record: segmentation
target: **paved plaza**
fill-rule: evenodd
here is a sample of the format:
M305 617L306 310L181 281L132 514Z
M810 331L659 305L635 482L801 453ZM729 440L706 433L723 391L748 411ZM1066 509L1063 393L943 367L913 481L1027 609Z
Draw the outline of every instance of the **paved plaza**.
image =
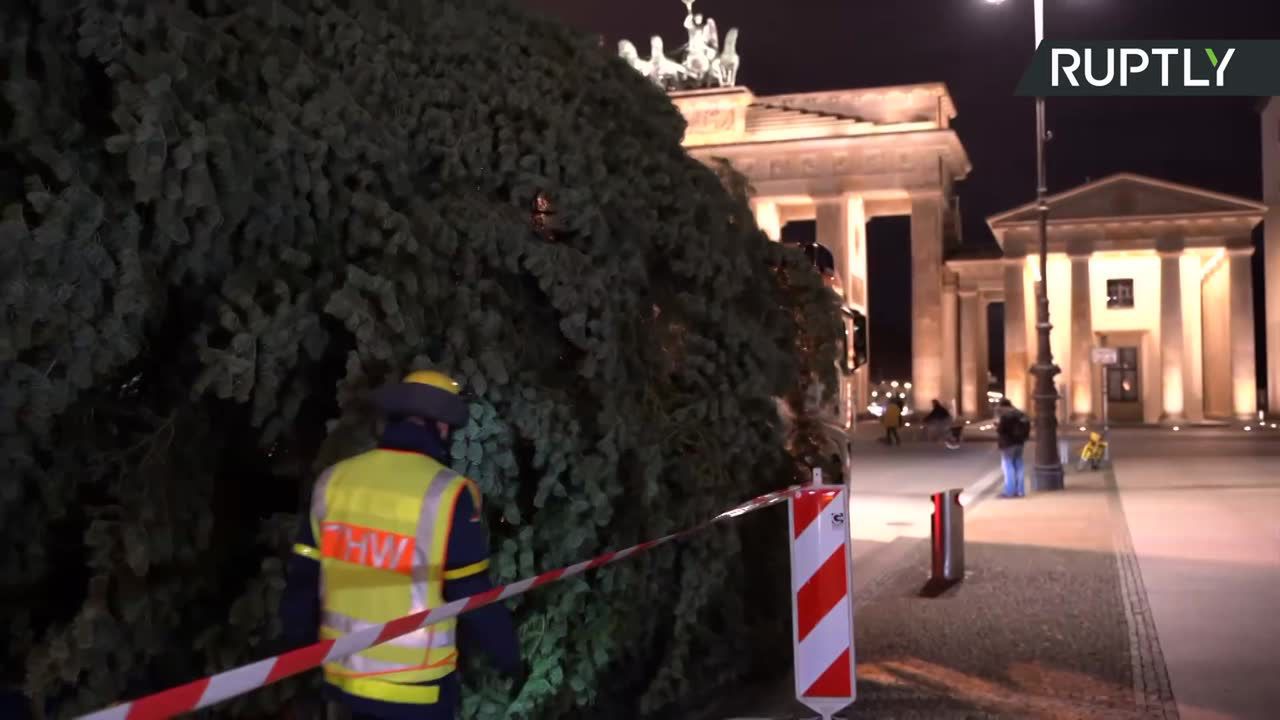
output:
M1275 673L1280 664L1280 624L1273 620L1280 593L1280 431L1231 427L1178 432L1155 428L1117 431L1113 436L1114 468L1101 472L1068 474L1066 491L1013 500L994 499L998 479L995 443L979 440L953 452L932 444L912 442L889 449L861 435L855 449L853 524L859 699L845 717L892 718L1272 718L1280 699ZM965 487L967 576L963 583L933 600L918 596L929 572L928 542L929 492ZM789 677L750 687L716 713L717 718L801 718L814 716L793 701Z

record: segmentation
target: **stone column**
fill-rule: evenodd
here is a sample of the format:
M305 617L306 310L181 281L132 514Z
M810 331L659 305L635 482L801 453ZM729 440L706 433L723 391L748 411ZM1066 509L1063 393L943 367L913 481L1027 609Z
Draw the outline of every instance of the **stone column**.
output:
M1228 252L1230 291L1230 338L1233 412L1238 419L1256 418L1257 406L1257 388L1251 258L1253 251L1252 245L1245 239L1240 241L1240 246L1230 248Z
M830 251L834 260L836 276L840 279L841 292L847 292L849 280L848 244L849 240L848 229L848 207L843 197L837 196L817 198L815 223L816 241Z
M959 383L960 377L959 346L960 320L959 315L958 280L954 273L943 270L942 299L942 367L939 398L943 404L955 413L959 412Z
M1188 421L1196 422L1204 419L1204 344L1202 296L1203 266L1201 258L1193 254L1183 254L1179 262L1181 270L1183 363L1184 418Z
M986 416L991 409L986 394L990 390L989 381L990 363L989 350L989 335L991 331L989 324L989 306L994 300L988 293L980 292L977 300L978 316L976 329L977 335L978 401L974 412L978 417ZM995 332L1003 332L998 327Z
M839 289L842 294L842 305L848 308L850 283L848 201L841 195L829 195L815 199L816 208L815 219L816 241L830 252L833 258L835 275L839 280ZM853 388L847 383L842 381L841 385L839 413L842 417L851 410Z
M961 382L960 413L966 417L977 418L983 414L980 399L985 392L986 378L985 363L981 361L985 353L980 352L982 337L980 317L985 309L975 289L962 289L958 291L960 310L960 374Z
M769 200L754 200L752 204L756 220L758 226L771 240L776 241L780 240L782 226L778 204Z
M1089 261L1092 253L1087 249L1075 249L1069 252L1071 267L1071 346L1069 351L1070 363L1070 397L1065 399L1069 409L1069 417L1086 422L1093 414L1093 389L1096 370L1092 364L1091 349L1095 344L1092 328L1092 294Z
M913 393L916 411L928 413L933 399L942 397L943 377L945 370L943 362L942 293L943 252L943 197L939 194L913 196L911 202L912 304L912 371Z
M1160 349L1162 418L1170 421L1183 419L1185 409L1183 353L1183 309L1181 287L1180 251L1166 248L1160 250L1161 279L1160 308Z
M1269 174L1268 178L1270 190L1273 198L1265 220L1264 237L1264 278L1265 326L1267 349L1266 353L1267 363L1268 413L1272 416L1280 416L1280 188L1280 176ZM1272 98L1273 105L1280 105L1280 101ZM1280 169L1280 161L1271 166Z
M1027 412L1029 363L1027 352L1027 334L1024 284L1025 257L1019 254L1006 257L1004 267L1004 286L1005 384L1004 395L1018 408Z

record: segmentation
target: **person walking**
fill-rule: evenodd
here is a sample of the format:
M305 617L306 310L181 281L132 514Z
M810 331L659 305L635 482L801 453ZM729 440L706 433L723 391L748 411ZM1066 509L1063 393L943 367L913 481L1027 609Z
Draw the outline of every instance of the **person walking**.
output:
M881 419L882 424L885 430L885 442L887 446L900 445L900 439L898 429L902 421L902 406L900 402L897 398L893 398L886 405L883 413Z
M286 642L299 646L334 638L490 590L488 537L481 520L481 495L475 483L448 468L448 435L468 422L468 409L457 382L436 371L418 371L375 392L373 400L385 422L377 448L331 466L318 477L311 499L309 517L302 522L288 567L281 614ZM497 602L455 618L426 626L399 638L324 664L325 699L342 707L353 720L453 720L462 694L457 676L460 630L464 646L482 648L500 670L521 680L524 668L510 610Z
M924 432L926 440L932 440L944 437L952 425L952 415L938 399L933 399L931 410L923 420Z
M1002 465L1004 477L1004 490L999 497L1006 498L1025 497L1025 482L1023 453L1025 443L1030 435L1030 422L1026 415L1016 408L1007 398L1002 398L998 406L997 442L1002 458Z

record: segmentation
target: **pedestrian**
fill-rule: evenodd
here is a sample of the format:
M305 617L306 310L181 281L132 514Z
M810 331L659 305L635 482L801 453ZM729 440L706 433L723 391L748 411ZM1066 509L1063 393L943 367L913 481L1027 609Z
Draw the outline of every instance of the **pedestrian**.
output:
M1001 398L997 410L997 444L1001 454L1004 479L1004 491L1000 494L1001 498L1025 497L1025 484L1023 455L1024 447L1030 433L1030 422L1026 415L1019 410L1006 398Z
M926 416L923 421L926 441L943 437L951 426L952 420L951 414L947 409L938 399L933 399L931 411Z
M469 414L458 384L442 372L418 371L375 392L373 400L385 422L377 448L333 465L319 476L290 561L281 611L285 639L296 647L316 642L318 637L334 638L490 590L488 537L480 516L481 496L475 483L449 469L449 434L466 424ZM326 699L344 709L355 720L453 720L461 695L457 671L460 630L465 646L483 648L500 670L521 680L525 672L510 610L496 603L323 665Z
M901 424L902 416L902 404L898 398L892 398L885 406L881 419L882 424L885 430L885 442L887 446L900 445L900 441L898 429Z

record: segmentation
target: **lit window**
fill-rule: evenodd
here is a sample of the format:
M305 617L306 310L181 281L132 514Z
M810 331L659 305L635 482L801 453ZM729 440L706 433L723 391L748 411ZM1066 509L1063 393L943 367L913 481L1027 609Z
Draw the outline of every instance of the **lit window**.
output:
M1112 309L1119 308L1134 308L1133 279L1113 279L1107 281L1107 307Z

